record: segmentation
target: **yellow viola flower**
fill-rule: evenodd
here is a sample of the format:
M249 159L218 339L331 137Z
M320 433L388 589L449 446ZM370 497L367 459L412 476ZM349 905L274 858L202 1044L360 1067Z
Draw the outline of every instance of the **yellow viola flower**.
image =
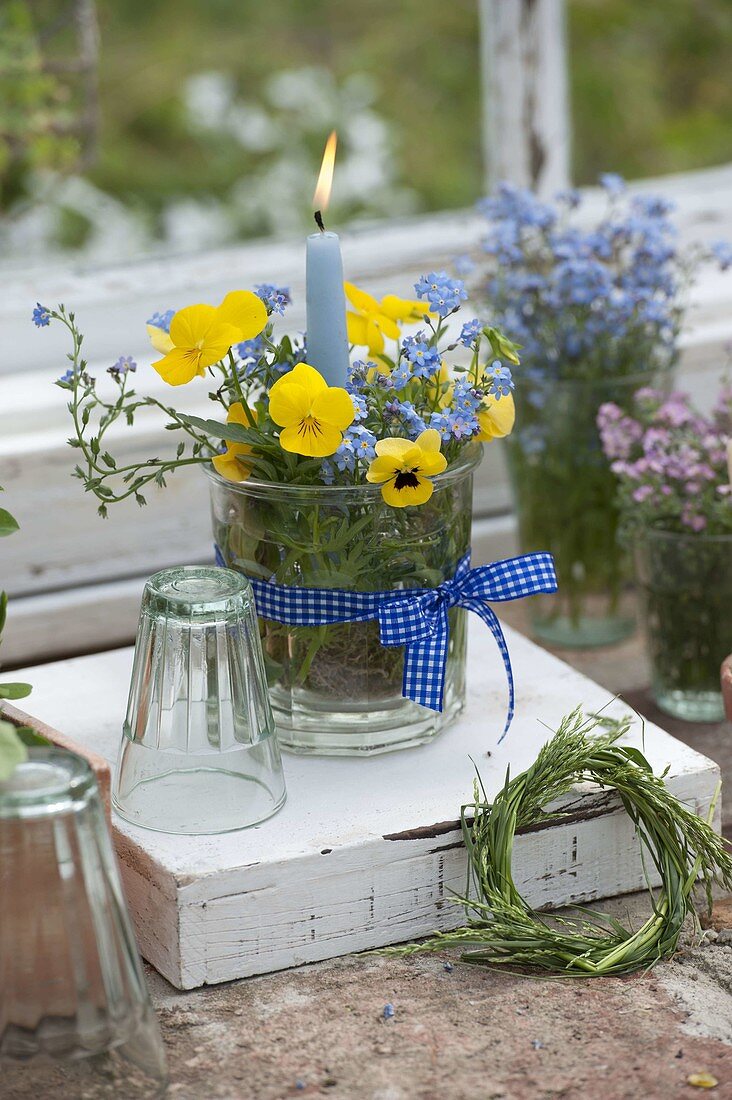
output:
M387 504L396 507L425 504L430 498L434 487L430 478L445 470L447 463L445 457L440 451L441 440L439 432L434 429L426 429L414 442L399 438L388 438L378 441L375 446L376 456L371 462L366 477L368 482L381 484L382 497Z
M485 399L477 415L480 431L476 438L481 441L488 441L508 436L512 431L515 420L515 407L513 395L507 394L498 398L492 397Z
M204 304L185 307L174 314L170 326L168 350L164 357L151 365L167 383L175 386L189 383L195 376L203 376L207 368L220 361L234 344L257 336L265 327L267 320L266 307L257 296L247 291L236 291L228 293L218 308ZM160 350L167 345L162 330L157 330L152 344Z
M229 480L240 482L245 480L250 476L251 467L240 462L239 458L253 453L251 445L240 441L225 440L227 447L226 453L213 457L212 463L219 474ZM229 408L227 416L227 423L238 424L248 428L257 420L256 410L246 410L242 402L235 402Z
M347 297L355 309L347 311L347 324L349 342L358 346L366 346L374 355L384 352L384 336L394 340L399 340L400 331L397 322L413 322L421 320L429 311L426 304L415 300L402 299L392 295L387 295L379 301L371 295L348 282L344 284Z
M355 419L354 405L347 391L339 387L329 387L320 373L308 364L302 363L297 365L274 384L269 393L269 413L272 419L282 429L278 440L284 450L305 456L325 457L334 453L342 442L343 432Z

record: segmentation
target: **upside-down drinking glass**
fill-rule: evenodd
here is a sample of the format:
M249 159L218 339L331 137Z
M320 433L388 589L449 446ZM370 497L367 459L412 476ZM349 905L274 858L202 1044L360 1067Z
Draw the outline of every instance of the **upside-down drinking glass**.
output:
M31 748L28 757L0 786L0 1095L9 1100L40 1100L49 1096L64 1100L118 1096L130 1100L161 1095L167 1077L165 1057L157 1021L150 1003L95 778L87 763L73 754L54 748Z
M129 822L159 831L188 834L223 833L256 824L273 815L285 802L285 784L268 693L251 584L238 572L210 567L182 567L160 571L147 582L142 602L128 706L113 793L114 808Z

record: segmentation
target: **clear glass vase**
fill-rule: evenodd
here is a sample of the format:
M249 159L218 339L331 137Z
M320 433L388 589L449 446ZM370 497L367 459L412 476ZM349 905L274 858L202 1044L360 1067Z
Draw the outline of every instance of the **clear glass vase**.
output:
M469 548L472 510L472 476L483 452L476 444L458 466L434 478L434 494L424 506L396 509L383 503L379 486L305 486L248 481L233 484L209 469L214 537L226 565L249 576L291 586L369 591L434 587L451 576ZM450 612L450 636L443 712L439 714L402 697L403 648L381 646L377 621L291 628L269 620L260 620L269 688L280 743L292 752L333 755L377 753L420 744L432 739L459 713L465 700L466 613L455 607Z
M531 601L531 628L538 639L554 646L587 647L618 643L633 632L635 624L630 586L632 567L628 553L617 542L619 513L615 503L616 481L602 450L596 419L601 404L611 401L626 409L635 391L643 386L669 386L670 370L597 380L573 379L545 382L531 378L517 401L517 424L506 443L510 474L518 520L521 552L545 551L553 553L558 580L557 594L538 596Z
M31 748L28 757L0 787L0 1095L9 1100L118 1096L134 1100L162 1095L167 1078L166 1061L158 1025L148 995L95 778L86 761L56 748Z
M650 527L637 541L635 548L636 570L646 626L652 674L652 693L660 709L675 717L696 722L714 722L723 720L724 710L720 682L721 663L732 651L732 535L711 536L700 533L681 533Z
M268 693L251 585L239 572L209 567L181 567L157 572L146 584L141 607L130 692L113 791L114 808L129 822L158 831L196 835L229 832L259 823L274 814L285 802L285 784Z

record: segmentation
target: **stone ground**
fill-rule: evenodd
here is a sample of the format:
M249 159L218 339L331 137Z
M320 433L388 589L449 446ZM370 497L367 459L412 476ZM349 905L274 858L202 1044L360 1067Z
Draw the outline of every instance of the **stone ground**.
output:
M702 946L685 948L675 960L633 977L574 981L513 976L466 965L447 954L402 960L373 957L341 959L189 993L177 993L155 973L149 977L167 1046L171 1073L170 1095L178 1100L279 1100L292 1096L329 1097L338 1100L579 1100L593 1095L599 1100L690 1097L703 1093L694 1076L709 1075L717 1082L713 1095L732 1098L732 899L719 901ZM727 724L700 726L675 721L658 713L646 691L647 670L641 638L612 649L579 652L562 651L560 655L613 692L621 692L635 708L714 760L732 777L732 728ZM615 911L632 920L643 920L649 909L645 894L614 900ZM526 629L524 609L516 606L505 616L520 629ZM724 826L732 828L732 802L729 798ZM386 1004L394 1006L393 1018L383 1018Z
M723 932L715 942L689 949L649 974L624 978L571 981L512 976L462 964L450 954L405 960L347 958L186 994L176 993L156 975L150 980L169 1055L172 1080L170 1095L178 1100L225 1098L229 1100L280 1100L287 1097L331 1097L335 1100L575 1100L594 1095L600 1100L691 1097L701 1092L688 1081L701 1074L718 1081L713 1094L732 1098L732 951ZM648 900L637 895L614 902L623 915L645 916ZM732 907L719 914L718 924L732 924ZM392 1004L395 1015L385 1020L384 1005Z

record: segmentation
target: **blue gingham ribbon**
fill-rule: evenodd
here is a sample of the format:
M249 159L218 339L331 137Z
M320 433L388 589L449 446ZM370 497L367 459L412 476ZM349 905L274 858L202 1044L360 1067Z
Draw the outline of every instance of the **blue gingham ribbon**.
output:
M492 632L502 657L508 681L509 702L504 734L509 727L514 713L514 681L508 649L500 622L487 602L503 602L538 593L552 593L557 587L553 558L549 553L533 553L499 561L471 569L469 553L461 559L453 576L435 588L360 592L338 589L301 588L251 578L259 616L287 625L310 626L378 620L382 646L405 646L402 695L434 711L442 712L449 633L448 610L454 606L463 607L479 615ZM216 560L222 567L226 564L217 545Z

